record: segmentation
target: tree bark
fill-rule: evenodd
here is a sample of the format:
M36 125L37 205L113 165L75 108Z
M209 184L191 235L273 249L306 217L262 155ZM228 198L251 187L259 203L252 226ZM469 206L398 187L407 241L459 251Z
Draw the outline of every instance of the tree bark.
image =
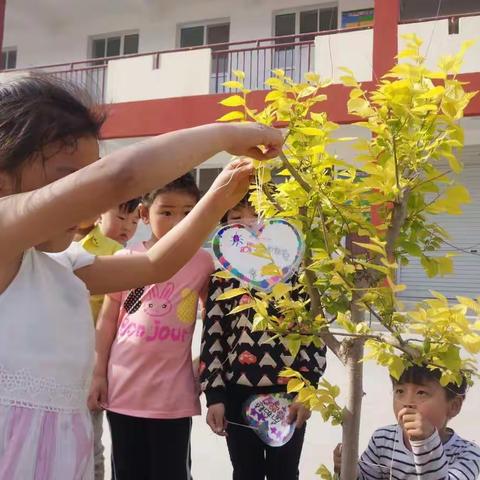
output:
M359 449L359 441L361 410L363 391L363 365L360 361L363 357L364 343L363 339L351 339L351 344L346 353L346 369L348 382L347 389L347 398L342 425L343 429L342 434L342 451L341 480L357 480Z
M361 411L363 395L363 365L362 361L364 352L364 339L360 338L353 338L347 342L350 343L345 350L345 363L348 383L347 386L347 397L342 426L342 449L341 480L357 480L359 450L359 442ZM351 319L353 323L358 324L364 320L364 311L360 309L358 301L359 297L358 292L354 292L351 304Z

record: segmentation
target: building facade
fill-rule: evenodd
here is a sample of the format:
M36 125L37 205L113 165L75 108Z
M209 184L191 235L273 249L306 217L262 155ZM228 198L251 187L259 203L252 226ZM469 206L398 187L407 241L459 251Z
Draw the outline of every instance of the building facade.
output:
M107 153L144 137L214 121L225 112L217 102L228 93L223 85L235 68L247 74L247 86L253 90L252 102L261 102L265 89L264 82L273 68L282 68L297 81L307 72L314 71L335 81L326 92L330 98L324 105L332 120L343 124L339 136L363 135L360 130L348 124L353 121L346 111L347 89L338 83L340 66L349 67L366 86L371 85L393 64L398 48L402 46L401 34L414 32L423 38L428 62L433 64L440 55L458 50L462 42L476 37L480 27L480 6L476 0L210 0L87 0L79 1L41 0L0 0L0 21L3 25L2 52L0 80L32 71L39 70L78 84L87 89L95 100L106 105L110 115L103 131L102 150ZM475 98L462 122L466 132L466 147L462 155L465 165L461 180L470 189L472 200L462 217L439 218L439 222L452 233L450 245L445 244L445 250L457 253L455 276L436 279L426 278L421 267L414 261L399 273L400 281L408 284L407 298L427 297L429 289L437 289L452 297L458 294L478 296L480 292L480 192L480 100ZM476 44L466 55L461 75L476 89L480 89L480 44ZM204 190L229 158L221 153L197 170L197 180ZM342 145L335 153L347 159L353 153Z

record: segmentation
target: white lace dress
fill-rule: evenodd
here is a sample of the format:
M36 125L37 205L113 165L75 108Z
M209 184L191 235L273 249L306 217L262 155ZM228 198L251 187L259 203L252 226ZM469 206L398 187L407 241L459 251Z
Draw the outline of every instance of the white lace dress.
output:
M88 299L88 290L73 272L77 269L92 263L95 258L74 243L65 253L50 255L31 249L25 252L21 267L16 277L0 297L0 480L89 480L93 478L93 446L91 421L86 402L93 364L94 342L94 331Z

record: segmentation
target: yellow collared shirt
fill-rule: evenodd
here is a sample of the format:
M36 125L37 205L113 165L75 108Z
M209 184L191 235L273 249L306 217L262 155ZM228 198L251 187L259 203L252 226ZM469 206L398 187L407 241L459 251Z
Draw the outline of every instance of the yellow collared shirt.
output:
M118 251L124 248L121 244L105 236L101 231L97 224L85 237L79 241L79 244L88 252L96 256L106 256L115 254ZM104 295L92 295L90 299L91 307L95 324L104 299Z

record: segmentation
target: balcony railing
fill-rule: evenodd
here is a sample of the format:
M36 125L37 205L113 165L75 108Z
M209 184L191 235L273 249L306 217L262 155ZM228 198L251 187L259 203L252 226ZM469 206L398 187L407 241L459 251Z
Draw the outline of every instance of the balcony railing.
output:
M59 64L40 66L20 69L16 71L42 72L72 83L87 90L94 101L101 103L106 101L106 90L109 62L113 60L146 56L152 56L152 69L159 68L161 54L188 51L208 48L212 49L212 55L210 79L210 93L222 93L230 91L223 86L224 82L231 79L231 71L236 70L244 71L246 75L246 87L252 90L265 88L265 80L271 76L273 69L281 68L296 81L301 81L305 73L314 69L314 38L323 35L330 35L347 31L366 30L372 27L360 27L348 29L317 32L302 34L202 46L129 55L118 57L110 57Z

